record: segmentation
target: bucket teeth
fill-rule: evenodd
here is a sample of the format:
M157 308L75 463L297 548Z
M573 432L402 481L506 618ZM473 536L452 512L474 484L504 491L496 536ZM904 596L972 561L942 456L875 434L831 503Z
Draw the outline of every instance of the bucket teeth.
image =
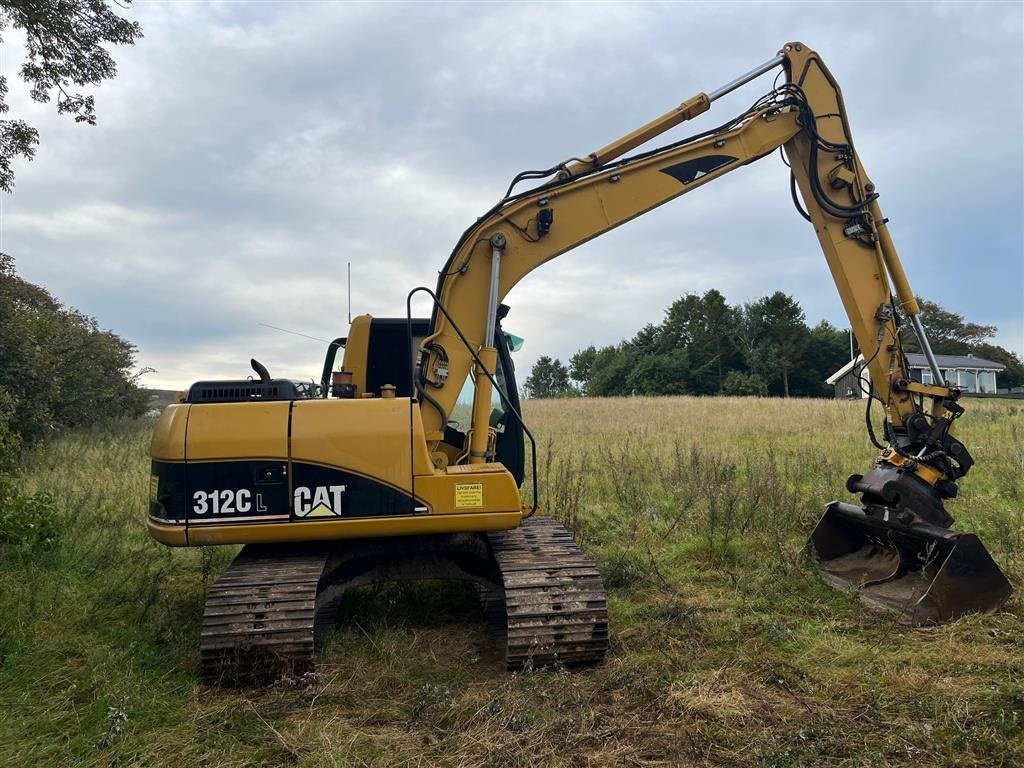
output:
M994 612L1003 605L1012 592L1010 584L976 535L925 524L905 524L843 502L832 502L810 536L809 546L820 574L826 582L838 588L856 590L864 602L871 606L899 613L910 624L944 623L970 612Z

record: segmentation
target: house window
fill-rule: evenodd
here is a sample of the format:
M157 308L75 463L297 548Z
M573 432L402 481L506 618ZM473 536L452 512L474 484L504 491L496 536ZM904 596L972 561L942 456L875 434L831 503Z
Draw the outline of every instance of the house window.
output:
M960 388L967 392L974 392L978 391L977 386L977 376L975 371L965 370L960 370L959 373Z
M996 393L996 375L994 371L983 371L978 373L978 391L984 393Z
M921 384L931 385L933 382L932 371L926 368L921 370Z

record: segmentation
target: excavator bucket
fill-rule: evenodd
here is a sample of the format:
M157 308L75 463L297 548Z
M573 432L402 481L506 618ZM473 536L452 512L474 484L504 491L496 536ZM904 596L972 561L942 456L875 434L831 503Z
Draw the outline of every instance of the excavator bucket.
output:
M976 535L926 524L907 525L872 514L857 506L832 501L810 536L809 545L821 576L828 583L840 589L855 589L866 604L902 614L909 623L917 625L949 621L969 612L994 612L1000 608L1013 591L1010 584Z

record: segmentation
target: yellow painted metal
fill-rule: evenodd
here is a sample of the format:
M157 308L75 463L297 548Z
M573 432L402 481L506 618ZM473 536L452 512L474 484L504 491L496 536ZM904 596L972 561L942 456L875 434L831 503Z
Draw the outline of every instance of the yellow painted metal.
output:
M904 309L917 313L917 305L877 202L870 203L868 220L871 228L863 234L876 239L873 247L847 234L845 229L861 222L833 216L816 203L811 187L811 173L825 180L842 161L831 152L817 151L817 167L811 167L814 155L808 135L801 132L786 143L785 150L855 336L867 362L873 387L883 403L889 421L897 429L919 409L908 392L894 388L893 383L909 378L899 346L900 330L893 312L883 309L892 305L894 292ZM875 190L855 151L841 92L829 70L814 51L798 43L789 43L783 49L790 81L801 87L814 114L818 133L824 140L851 146L852 156L845 161L853 169L853 183L827 187L828 194L838 205L851 206L870 197Z
M869 210L874 220L881 250L896 291L896 295L904 311L909 315L917 315L920 311L918 302L910 287L909 282L896 250L883 215L876 200L869 205Z
M839 294L892 427L899 429L919 408L908 392L892 385L909 378L900 347L900 330L893 313L896 306L913 315L919 309L876 200L855 220L834 215L817 203L811 189L812 173L838 205L855 206L872 199L875 189L854 150L847 114L839 87L816 53L797 41L782 47L788 81L800 87L814 116L816 129L823 139L851 147L851 157L841 158L825 150L817 152L817 166L812 168L812 146L795 110L765 107L731 128L691 142L669 146L602 170L594 168L704 110L700 96L623 137L567 169L571 173L590 173L511 202L477 223L464 239L452 262L461 268L444 279L439 298L461 330L475 347L484 346L485 311L489 272L489 238L499 232L509 237L501 268L498 298L503 298L520 279L549 260L625 222L784 146ZM437 435L443 428L443 413L450 413L471 366L471 359L446 318L438 315L430 338L448 354L448 382L430 392L441 408L423 405L426 433ZM687 183L665 171L687 161L725 158L725 162ZM553 210L554 224L545 236L531 227L541 207ZM945 410L937 401L928 412L941 417ZM482 411L475 414L474 424L481 424Z
M258 458L273 458L288 459L288 431L290 403L286 401L192 404L188 413L186 459L192 461Z
M150 455L152 459L167 461L184 461L185 457L186 429L190 405L184 404L172 404L165 408L158 419L151 439L150 450Z
M151 518L147 518L146 526L149 536L155 540L166 545L180 547L189 545L186 529L185 525L177 525L160 523L155 521Z
M163 543L172 546L197 546L230 544L275 543L447 533L456 532L480 532L511 529L519 525L523 514L521 508L513 511L443 515L424 515L396 517L335 519L296 523L278 523L192 526L186 532L185 526L165 525L149 520L147 526L150 536Z
M797 42L783 47L788 82L799 85L814 116L817 132L825 139L852 148L849 159L819 150L816 165L808 136L795 109L766 104L726 130L649 153L602 170L601 166L709 108L709 99L703 93L563 170L564 183L514 200L477 222L452 257L458 268L445 276L438 298L492 374L497 354L486 335L492 234L508 238L501 260L497 297L500 301L523 277L560 254L784 146L829 267L891 424L898 429L918 408L908 391L893 384L908 379L899 345L899 329L891 313L891 295L911 315L919 310L876 201L858 218L859 232L847 231L852 220L826 211L812 193L812 180L819 179L837 205L854 206L871 197L875 190L855 153L840 89L816 53ZM315 522L204 526L189 537L188 544L260 542L502 529L518 524L522 502L511 474L488 461L491 386L481 370L474 371L476 387L468 467L442 466L459 454L440 444L446 422L475 363L444 313L438 313L429 338L447 356L447 378L430 389L440 408L402 398L295 402L291 425L293 458L355 472L416 495L430 513L408 517L344 519ZM188 458L212 460L239 457L287 455L289 403L171 406L154 434L154 456L178 461L188 413ZM352 321L343 366L352 373L359 397L365 395L371 316L363 315ZM178 528L151 523L150 533L168 543L181 544ZM542 234L537 228L539 209L554 211L554 226ZM945 417L941 392L920 392L933 399L932 416ZM680 171L701 160L700 174ZM441 457L436 467L430 451Z
M477 355L481 363L474 363L475 389L472 419L473 428L471 434L469 463L474 464L484 464L493 456L488 456L488 448L490 433L489 420L491 409L492 386L488 375L494 376L497 364L497 349L489 345L479 350Z
M407 493L412 494L413 474L432 475L434 470L426 445L418 408L412 408L410 398L309 400L294 402L291 419L291 457L293 461L301 461L336 467L377 480Z
M415 487L417 501L427 506L431 514L463 514L468 511L501 514L521 509L522 501L515 479L501 464L499 470L489 469L479 473L462 473L440 472L427 476L416 476ZM471 504L465 502L476 492L467 489L479 487L479 502ZM493 467L493 464L470 464L465 466L475 469L479 467Z
M943 473L939 470L929 465L918 462L895 451L888 450L883 453L882 458L894 466L911 468L914 473L925 482L930 485L934 485L943 478Z
M571 176L604 164L640 146L683 122L691 119L708 110L711 103L708 95L702 92L682 103L672 110L642 126L623 137L590 154L586 160L573 163L566 168L567 174Z
M419 408L408 398L393 398L284 401L260 403L234 403L179 406L161 418L153 440L155 458L166 461L214 462L223 460L289 458L288 441L289 409L291 425L291 460L342 470L373 480L414 497L425 513L413 516L346 518L338 528L307 520L284 523L229 523L191 527L185 540L184 527L148 521L151 536L171 545L311 540L320 537L330 538L492 530L513 527L522 515L522 500L515 480L501 463L488 463L435 469L428 451ZM295 532L291 530L316 526L313 532ZM191 415L186 429L185 415ZM422 522L426 518L443 522Z
M347 371L352 373L352 381L356 388L356 397L362 397L369 394L366 389L368 358L368 349L372 316L365 314L354 317L351 323L347 338L343 360L343 370Z
M911 381L906 384L906 389L911 392L916 393L935 398L947 398L951 396L951 388L937 385L926 385L915 381Z

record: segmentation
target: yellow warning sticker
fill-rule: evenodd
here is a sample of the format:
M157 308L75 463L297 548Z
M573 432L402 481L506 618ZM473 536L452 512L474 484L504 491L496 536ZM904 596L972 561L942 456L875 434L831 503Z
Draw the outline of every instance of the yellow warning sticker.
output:
M483 507L483 483L470 483L468 484L455 484L455 509L479 508Z
M150 484L150 501L156 501L158 494L159 479L157 475L151 473Z

